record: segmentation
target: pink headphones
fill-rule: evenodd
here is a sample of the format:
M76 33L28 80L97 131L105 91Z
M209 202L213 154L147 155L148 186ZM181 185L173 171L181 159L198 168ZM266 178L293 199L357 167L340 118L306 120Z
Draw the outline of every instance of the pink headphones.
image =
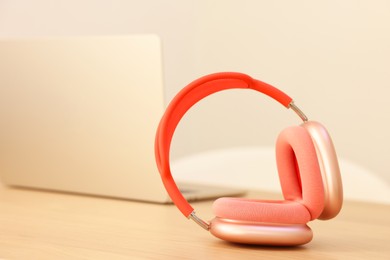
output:
M312 231L305 223L318 218L324 220L335 217L341 209L343 199L341 178L336 154L330 136L324 126L317 122L309 121L302 111L295 105L289 96L269 84L253 79L247 75L239 73L216 73L197 79L180 91L170 103L161 120L156 134L155 147L156 162L165 187L172 200L182 213L205 229L210 231L213 235L227 241L249 244L274 245L298 245L308 243L312 238ZM241 198L218 198L212 206L216 217L208 223L197 217L193 208L185 199L178 188L171 174L169 154L171 141L177 125L188 109L205 97L216 92L233 88L252 89L263 93L273 98L287 108L293 109L303 121L302 125L289 127L283 130L279 136L276 144L277 166L283 194L285 200L280 201L260 200Z

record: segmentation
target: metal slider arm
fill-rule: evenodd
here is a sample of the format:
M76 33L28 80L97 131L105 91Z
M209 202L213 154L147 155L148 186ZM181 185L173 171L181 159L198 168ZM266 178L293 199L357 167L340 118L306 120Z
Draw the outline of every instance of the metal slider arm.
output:
M189 216L188 218L191 219L200 226L204 229L208 231L210 228L210 224L207 222L203 220L197 216L196 215L194 210Z

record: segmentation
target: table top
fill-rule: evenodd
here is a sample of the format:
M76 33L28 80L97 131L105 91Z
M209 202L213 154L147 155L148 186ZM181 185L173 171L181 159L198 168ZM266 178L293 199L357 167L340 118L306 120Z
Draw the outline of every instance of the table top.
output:
M270 247L238 245L219 240L187 219L172 205L163 205L106 198L4 187L0 185L0 259L252 259L285 259L390 259L390 205L385 205L346 201L340 215L335 219L328 221L315 220L309 224L314 233L313 241L306 245L298 247ZM206 218L211 218L211 201L202 201L193 204L199 215ZM246 197L257 198L273 198L279 196L257 192L249 192Z

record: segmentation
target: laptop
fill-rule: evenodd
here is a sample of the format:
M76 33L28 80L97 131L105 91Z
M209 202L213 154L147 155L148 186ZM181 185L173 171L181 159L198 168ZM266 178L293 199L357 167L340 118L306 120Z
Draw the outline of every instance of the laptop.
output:
M151 202L166 203L171 202L161 182L154 158L154 137L158 123L164 111L161 42L157 35L128 35L122 36L62 37L54 38L0 39L0 179L6 184L11 186L85 194ZM213 198L225 195L236 195L243 192L234 189L182 183L178 185L188 200L196 200Z

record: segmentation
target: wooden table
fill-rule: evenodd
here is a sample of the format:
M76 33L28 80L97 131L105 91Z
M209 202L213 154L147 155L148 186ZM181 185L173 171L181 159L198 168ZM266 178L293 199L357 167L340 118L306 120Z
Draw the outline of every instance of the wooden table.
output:
M192 222L184 218L174 206L152 204L78 195L10 188L0 185L0 259L219 259L370 259L390 259L390 206L357 202L346 202L341 213L336 219L324 222L317 220L310 224L314 232L313 242L301 247L285 248L235 245L215 238ZM193 203L201 217L211 218L211 201ZM274 196L252 191L247 197L269 198Z

